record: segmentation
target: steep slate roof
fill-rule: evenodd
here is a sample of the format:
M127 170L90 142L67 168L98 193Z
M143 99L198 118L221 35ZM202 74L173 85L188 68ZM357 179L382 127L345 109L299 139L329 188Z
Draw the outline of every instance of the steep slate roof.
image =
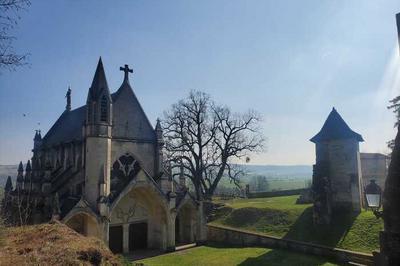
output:
M87 104L71 111L65 110L43 138L42 140L43 146L50 146L74 140L82 141L82 126L85 124L86 116ZM96 100L102 93L105 89L108 92L105 94L109 96L114 105L119 99L123 101L122 97L129 96L128 102L135 109L137 117L143 117L147 128L149 129L149 134L151 131L151 139L155 139L155 133L153 128L144 111L130 85L129 80L126 75L120 88L114 93L110 95L102 61L100 57L96 70L91 86L88 93L88 101L93 99ZM118 110L118 104L116 104L115 109ZM114 120L118 123L118 118ZM113 112L115 117L116 113L117 112Z
M154 140L156 136L154 129L135 94L129 82L129 77L125 74L124 80L120 87L116 92L111 95L113 104L113 136L121 137L121 130L126 127L126 122L129 117L126 116L126 111L136 114L129 121L129 132L130 137L142 139ZM138 125L142 125L142 127L138 127Z
M364 141L361 135L351 130L350 128L336 110L337 109L333 108L325 122L319 133L309 140L315 143L325 141L341 139L354 139L360 142Z
M62 113L62 114L46 134L43 139L43 146L49 146L58 144L62 142L66 142L74 140L82 140L82 127L86 118L86 105L70 111L66 111Z

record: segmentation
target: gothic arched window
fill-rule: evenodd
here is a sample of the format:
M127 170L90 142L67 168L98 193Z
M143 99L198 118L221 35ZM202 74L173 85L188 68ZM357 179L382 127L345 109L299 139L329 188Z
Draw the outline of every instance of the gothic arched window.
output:
M108 102L106 96L103 96L101 100L100 107L100 120L103 122L107 122L107 115L108 111L107 108Z
M139 162L134 159L131 155L125 154L113 163L111 171L111 186L110 191L111 189L110 197L112 201L134 177L135 178L136 174L139 172L140 168Z

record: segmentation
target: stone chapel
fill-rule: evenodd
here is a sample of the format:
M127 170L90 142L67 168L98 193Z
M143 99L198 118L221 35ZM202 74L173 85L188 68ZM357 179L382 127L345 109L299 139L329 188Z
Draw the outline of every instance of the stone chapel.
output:
M127 253L142 249L174 250L175 245L205 241L206 237L203 203L194 199L187 188L184 176L182 172L178 182L173 179L170 170L164 168L163 159L163 134L159 119L153 128L132 89L128 75L133 71L126 65L120 68L124 73L123 82L116 92L110 93L102 61L100 57L90 88L85 105L75 109L71 109L71 89L66 93L67 102L65 110L43 138L40 131L36 132L34 139L33 158L27 162L24 172L22 161L19 166L16 187L7 187L5 196L6 206L12 216L16 198L23 199L24 203L32 207L28 217L29 223L39 223L54 219L58 219L83 235L98 237L106 242L112 251L118 253Z

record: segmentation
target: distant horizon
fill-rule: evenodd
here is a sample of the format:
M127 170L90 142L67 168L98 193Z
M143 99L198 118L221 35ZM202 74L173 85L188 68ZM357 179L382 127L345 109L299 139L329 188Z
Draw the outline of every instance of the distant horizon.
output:
M15 50L30 53L30 66L19 68L13 72L4 71L0 76L0 165L11 165L31 158L34 130L41 129L43 137L65 109L65 94L68 87L72 88L72 109L85 104L89 86L93 77L98 58L102 56L109 87L112 93L121 85L123 74L118 67L128 64L134 70L130 80L134 91L152 125L174 103L186 96L192 88L206 92L218 103L230 106L235 113L253 109L263 116L262 130L267 139L266 152L250 155L250 165L312 165L315 161L315 146L308 140L320 130L331 109L335 107L351 129L363 136L366 142L360 143L360 152L389 153L386 142L395 137L394 114L386 108L392 98L400 94L400 63L395 16L400 10L399 0L357 2L309 1L304 2L282 1L209 1L195 2L174 0L149 4L144 1L122 2L110 6L107 1L60 1L57 5L50 1L33 2L27 11L20 12L21 20L13 33L16 37Z

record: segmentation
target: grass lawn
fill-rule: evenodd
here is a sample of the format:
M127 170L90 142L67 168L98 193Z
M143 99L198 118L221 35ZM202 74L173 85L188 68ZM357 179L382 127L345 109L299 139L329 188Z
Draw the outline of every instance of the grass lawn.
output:
M312 204L299 205L294 203L299 196L286 196L284 197L263 198L249 199L236 199L224 201L218 200L215 201L225 203L227 207L222 209L217 219L211 223L220 224L226 226L264 233L269 235L291 239L305 241L335 247L370 253L374 250L379 248L379 231L383 229L383 223L381 219L376 219L372 212L363 211L356 216L336 214L331 225L327 226L313 226L312 219Z
M142 263L149 266L177 265L184 266L203 266L222 265L226 266L235 265L247 266L254 265L286 265L290 266L293 265L299 266L338 265L328 262L323 258L296 253L279 250L273 250L266 248L257 248L253 247L249 248L233 248L214 245L216 246L203 246L168 254L142 260L134 262L133 265Z

